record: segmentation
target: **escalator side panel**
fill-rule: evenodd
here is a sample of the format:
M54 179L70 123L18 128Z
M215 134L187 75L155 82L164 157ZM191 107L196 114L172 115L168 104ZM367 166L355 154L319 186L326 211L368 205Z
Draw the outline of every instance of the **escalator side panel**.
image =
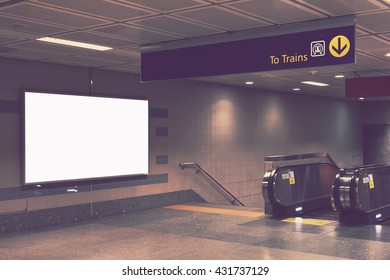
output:
M390 166L377 165L377 166L362 167L340 172L336 177L335 184L333 188L333 198L335 207L340 211L340 222L349 223L358 223L373 224L390 218Z
M286 206L323 197L331 197L331 187L338 169L332 165L321 163L317 164L290 166L279 168L275 171L274 188L275 198L281 205Z
M359 178L358 191L358 195L357 193L359 203L358 208L364 212L368 212L377 209L390 205L390 168L388 169L380 169L368 171L364 171L360 174Z
M267 172L264 177L262 188L265 201L265 213L277 216L295 216L321 209L327 208L331 208L331 198L332 186L335 176L339 169L334 165L326 163L313 163L290 166L285 166L274 169L271 173Z

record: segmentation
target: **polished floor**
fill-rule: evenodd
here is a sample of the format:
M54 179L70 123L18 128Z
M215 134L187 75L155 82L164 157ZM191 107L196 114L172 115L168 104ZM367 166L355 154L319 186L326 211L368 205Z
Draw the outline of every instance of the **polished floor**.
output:
M262 213L261 209L248 208L199 203L197 204L175 205L167 207L108 217L91 221L16 233L0 235L0 259L23 260L35 259L42 260L84 260L111 260L188 260L209 259L228 260L251 259L249 260L265 259L278 260L283 259L314 260L359 259L390 260L390 221L379 225L347 226L340 225L333 213L320 213L304 218L296 218L281 220L274 219Z

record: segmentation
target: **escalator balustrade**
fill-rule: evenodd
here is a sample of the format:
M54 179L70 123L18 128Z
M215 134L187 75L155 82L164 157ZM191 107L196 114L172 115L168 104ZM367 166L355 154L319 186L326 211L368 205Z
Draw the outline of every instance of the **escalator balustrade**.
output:
M349 223L357 223L374 224L386 220L390 218L390 165L372 165L357 168L341 169L337 175L332 190L332 205L334 209L340 212L339 218L340 222Z
M331 209L331 203L332 187L335 177L339 170L336 165L329 163L309 163L295 165L281 166L266 172L263 178L262 187L263 195L265 203L265 213L278 217L287 217L296 216L322 209Z

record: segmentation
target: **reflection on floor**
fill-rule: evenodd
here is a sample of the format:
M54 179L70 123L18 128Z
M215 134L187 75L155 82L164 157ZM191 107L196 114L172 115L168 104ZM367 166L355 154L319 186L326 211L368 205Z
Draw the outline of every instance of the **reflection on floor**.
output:
M92 221L17 233L0 235L0 259L69 259L73 260L88 259L94 260L103 259L127 260L164 259L218 259L222 260L231 259L300 259L390 259L390 222L379 225L347 226L340 225L333 214L278 220L263 214L260 209L210 204L191 204L187 205L177 205L104 218Z

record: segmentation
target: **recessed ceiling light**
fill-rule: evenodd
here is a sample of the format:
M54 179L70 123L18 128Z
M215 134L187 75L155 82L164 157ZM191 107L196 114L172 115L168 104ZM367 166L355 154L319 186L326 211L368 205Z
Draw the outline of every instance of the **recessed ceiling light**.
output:
M75 41L61 39L57 38L47 37L42 37L35 40L46 42L58 44L63 45L76 47L89 49L93 50L104 51L110 50L113 48L99 45L86 43Z
M390 57L390 52L388 53L385 54L386 57Z
M245 84L248 85L252 85L255 83L252 81L246 81Z
M360 97L359 100L364 100L365 98L364 97Z
M294 88L291 90L296 91L300 91L302 89L298 88Z
M344 78L345 76L341 74L333 76L336 78Z
M310 85L322 87L329 86L329 84L317 82L311 81L302 81L301 83Z

